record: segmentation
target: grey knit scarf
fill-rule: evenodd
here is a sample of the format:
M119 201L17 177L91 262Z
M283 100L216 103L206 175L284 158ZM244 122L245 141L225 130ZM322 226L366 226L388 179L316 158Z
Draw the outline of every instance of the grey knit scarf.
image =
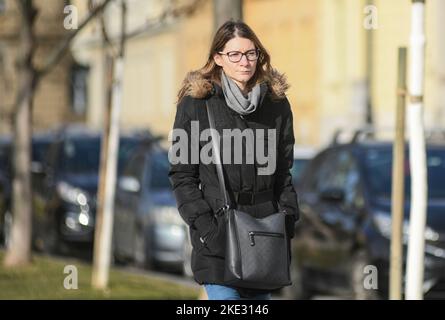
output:
M262 90L265 90L265 86L261 86L260 84L256 84L248 94L247 97L245 97L236 83L229 77L225 75L224 71L221 71L221 80L222 88L227 105L236 112L241 115L247 115L254 112L260 103L260 99Z

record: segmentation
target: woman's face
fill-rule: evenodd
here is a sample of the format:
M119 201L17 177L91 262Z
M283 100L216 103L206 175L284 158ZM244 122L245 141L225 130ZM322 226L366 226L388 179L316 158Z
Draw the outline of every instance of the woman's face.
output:
M215 54L214 59L216 64L222 67L226 75L233 79L240 88L242 90L244 90L248 81L251 79L255 72L257 63L257 60L251 61L248 59L246 55L242 55L240 62L233 62L229 60L228 53L238 52L245 53L250 51L250 57L252 60L252 50L256 50L254 43L250 39L238 37L235 37L227 42L225 46L221 52L222 54Z

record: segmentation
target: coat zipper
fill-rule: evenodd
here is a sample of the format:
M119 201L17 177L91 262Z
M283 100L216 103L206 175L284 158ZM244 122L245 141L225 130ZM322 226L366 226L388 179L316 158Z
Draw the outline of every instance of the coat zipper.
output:
M254 156L253 167L254 171L253 178L253 194L256 194L256 179L257 171L255 155L256 155L256 151L255 149L253 150ZM243 115L239 115L246 128L250 129L250 127L248 125L247 121ZM256 216L256 205L253 204L252 206L254 207L254 213ZM255 147L256 149L256 146Z
M280 233L267 232L253 231L248 232L250 240L250 245L254 247L255 243L254 237L257 236L264 236L280 238L284 238L284 234Z

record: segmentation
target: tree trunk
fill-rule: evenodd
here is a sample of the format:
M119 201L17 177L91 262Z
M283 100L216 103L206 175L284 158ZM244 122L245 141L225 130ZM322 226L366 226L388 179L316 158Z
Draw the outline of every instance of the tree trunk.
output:
M4 265L9 267L27 264L31 261L32 208L30 165L31 115L33 98L35 86L35 71L32 64L32 60L34 49L34 43L33 24L35 19L36 11L31 0L20 0L22 20L22 25L20 37L20 57L17 65L18 71L18 78L19 88L15 104L14 125L13 170L13 198L12 203L13 221L10 245L5 256Z
M403 233L404 201L404 175L405 153L405 121L406 75L406 48L402 47L398 51L398 76L396 116L396 128L395 137L393 145L392 185L392 202L391 206L392 210L392 228L390 254L390 277L389 290L391 300L401 300L402 296L403 253Z
M409 85L408 87L409 91L408 118L410 138L409 145L409 152L411 179L411 200L409 234L409 238L407 258L406 283L405 293L408 300L423 300L424 261L425 235L427 200L427 178L425 138L423 122L423 97L425 54L425 5L424 0L413 0L412 8L410 46Z
M36 69L33 64L34 49L36 44L33 27L37 11L33 4L33 0L19 0L18 3L21 16L20 47L20 55L17 63L18 73L18 93L16 97L13 128L14 136L13 161L13 197L12 204L13 222L11 236L11 242L3 262L5 266L11 267L26 264L31 261L32 217L32 200L30 167L31 157L31 141L32 105L34 93L40 79L50 71L60 60L74 38L97 14L104 10L111 0L105 0L93 9L76 30L72 32L57 45L41 69Z
M366 60L366 102L365 123L367 127L374 128L373 109L373 98L372 100L373 81L374 77L373 72L374 68L373 63L373 54L374 38L374 34L375 30L371 28L366 30L365 44ZM366 3L367 6L374 6L374 0L367 0ZM371 135L375 135L372 132Z
M243 16L242 12L243 2L242 0L213 0L214 14L214 30L216 31L222 24L228 20L232 19L237 20L242 20Z
M110 261L112 253L112 240L114 209L114 201L117 169L119 142L119 126L120 112L122 105L122 92L124 69L124 55L126 28L126 5L125 0L121 0L121 5L121 32L119 46L119 53L117 57L107 59L109 70L107 88L107 105L103 137L101 151L101 164L99 182L97 220L95 232L93 265L92 280L92 286L97 289L106 289L108 285ZM105 24L103 24L104 37L107 37L105 28Z

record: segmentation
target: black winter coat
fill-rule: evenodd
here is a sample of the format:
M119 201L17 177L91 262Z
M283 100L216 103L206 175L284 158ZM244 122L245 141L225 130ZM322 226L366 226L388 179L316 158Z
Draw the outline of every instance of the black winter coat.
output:
M258 175L258 164L246 164L244 160L242 164L233 164L233 151L232 155L232 164L224 164L226 182L233 204L238 192L254 192L273 191L273 198L262 203L237 205L239 209L256 217L263 217L276 212L281 208L295 218L287 224L292 231L294 222L298 220L299 213L297 196L292 184L290 169L293 163L293 151L294 141L292 112L288 101L284 94L287 87L283 77L277 73L267 84L269 90L262 96L260 105L255 112L247 116L242 117L227 106L220 86L203 79L198 72L189 73L185 81L188 94L178 103L174 128L185 130L189 137L188 163L172 164L169 175L180 215L189 226L191 239L193 247L191 261L195 280L199 283L224 284L225 228L222 217L214 214L223 204L222 197L218 192L218 180L215 164L191 164L191 120L199 120L199 133L209 128L209 124L206 109L206 98L209 102L209 107L214 109L216 127L222 138L222 129L276 129L276 171L270 175ZM272 86L281 96L272 98L270 87ZM199 141L200 148L210 142L208 141ZM267 133L264 134L267 146Z

